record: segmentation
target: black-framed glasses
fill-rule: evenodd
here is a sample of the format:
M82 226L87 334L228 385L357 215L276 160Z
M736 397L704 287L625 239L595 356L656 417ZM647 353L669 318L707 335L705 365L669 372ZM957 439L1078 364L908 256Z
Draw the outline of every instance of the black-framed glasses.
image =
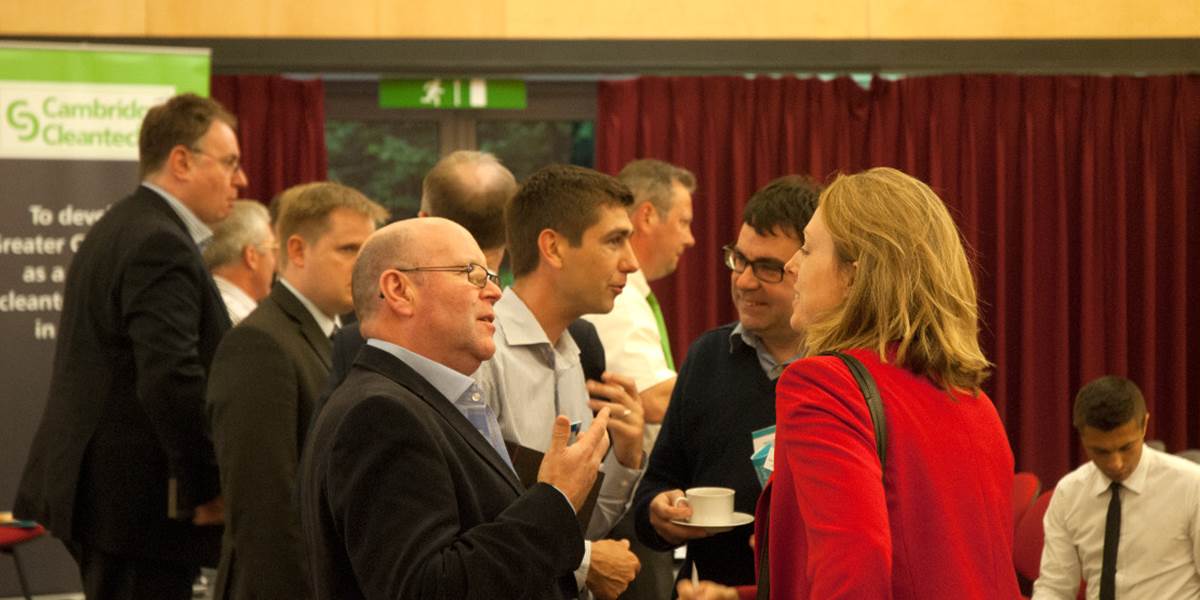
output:
M199 148L193 147L186 147L189 152L205 156L213 160L224 167L231 174L235 173L241 169L240 156L235 154L222 158L213 155Z
M724 255L724 265L735 272L741 274L749 267L756 278L765 283L779 283L784 279L785 271L784 265L775 259L764 259L750 260L735 247L731 245L727 245L722 248Z
M501 284L500 276L481 265L474 263L469 263L464 266L447 266L427 267L395 268L396 271L405 272L441 272L464 273L469 282L479 288L485 288L489 281L499 287Z

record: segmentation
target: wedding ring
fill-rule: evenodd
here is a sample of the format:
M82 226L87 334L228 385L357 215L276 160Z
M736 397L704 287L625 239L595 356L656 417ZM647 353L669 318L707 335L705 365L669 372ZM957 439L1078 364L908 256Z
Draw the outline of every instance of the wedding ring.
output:
M632 410L628 408L626 408L624 412L618 417L620 418L624 418L629 416L632 412Z

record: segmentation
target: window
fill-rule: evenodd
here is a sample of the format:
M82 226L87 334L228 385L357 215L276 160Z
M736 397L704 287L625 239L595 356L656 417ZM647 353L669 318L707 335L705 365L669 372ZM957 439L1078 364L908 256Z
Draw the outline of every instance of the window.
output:
M477 149L495 154L521 180L545 164L567 163L590 167L594 165L595 81L527 81L527 108L523 110L455 110L383 109L378 106L376 81L350 81L326 80L326 140L329 157L329 178L360 190L389 208L396 219L414 216L418 210L422 177L441 156L460 149Z

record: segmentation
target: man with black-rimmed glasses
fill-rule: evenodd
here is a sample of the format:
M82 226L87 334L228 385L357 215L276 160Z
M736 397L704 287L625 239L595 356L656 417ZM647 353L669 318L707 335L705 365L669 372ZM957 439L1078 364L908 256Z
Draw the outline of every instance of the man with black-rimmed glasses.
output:
M701 577L727 585L747 585L755 582L753 555L748 543L753 527L747 524L710 540L704 528L691 528L670 523L690 516L690 509L673 505L687 487L716 486L735 488L736 511L752 514L761 488L750 459L753 452L752 432L775 424L774 383L797 353L802 337L790 328L793 277L786 274L783 266L802 245L802 232L817 205L820 187L808 177L786 176L771 182L751 198L744 210L743 223L736 242L724 248L724 263L730 268L732 297L740 320L706 332L693 343L679 373L661 430L633 504L637 536L648 547L666 551L687 543L687 560L678 574L689 577L695 564Z

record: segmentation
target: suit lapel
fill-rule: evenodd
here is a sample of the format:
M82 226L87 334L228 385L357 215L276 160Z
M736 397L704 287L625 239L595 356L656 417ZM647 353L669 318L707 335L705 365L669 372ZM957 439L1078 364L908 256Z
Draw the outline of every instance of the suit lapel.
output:
M297 327L301 335L319 358L326 370L332 370L332 343L320 328L308 310L299 299L285 286L280 283L276 283L273 288L270 297Z
M512 469L482 435L450 401L426 380L397 358L388 353L373 346L365 345L358 354L355 364L377 371L410 391L429 406L458 433L463 440L486 462L505 479L517 494L523 493L525 489Z

